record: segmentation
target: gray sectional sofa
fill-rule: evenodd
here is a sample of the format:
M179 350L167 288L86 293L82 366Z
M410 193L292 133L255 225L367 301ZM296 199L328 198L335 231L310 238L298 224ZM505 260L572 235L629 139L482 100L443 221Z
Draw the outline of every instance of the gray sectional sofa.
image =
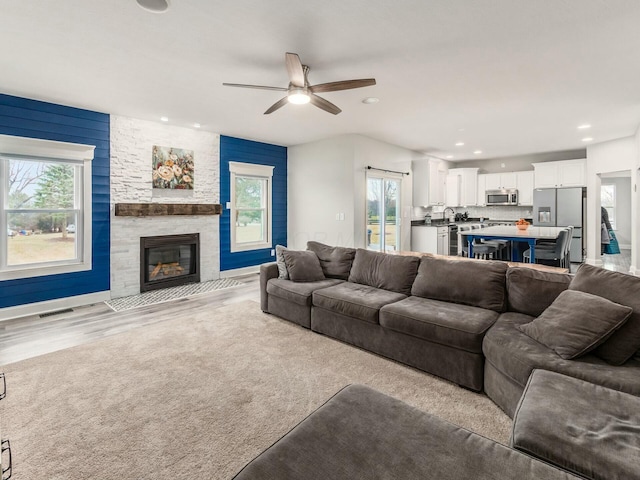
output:
M421 257L394 255L309 242L307 251L299 252L279 248L279 262L261 265L261 309L315 331L439 376L472 390L483 391L513 419L533 372L543 370L568 379L573 378L618 394L640 397L640 278L582 264L575 276L521 267L509 267L504 262L454 259L425 255ZM640 425L635 425L622 443L632 453L631 470L637 469L640 476L640 446ZM608 478L606 473L575 470L588 478ZM626 429L628 418L623 415L608 427ZM619 432L606 432L599 434L604 442L618 439ZM575 425L567 425L568 435L574 435ZM544 413L545 406L533 408ZM608 393L606 398L618 398ZM494 478L514 478L499 475Z

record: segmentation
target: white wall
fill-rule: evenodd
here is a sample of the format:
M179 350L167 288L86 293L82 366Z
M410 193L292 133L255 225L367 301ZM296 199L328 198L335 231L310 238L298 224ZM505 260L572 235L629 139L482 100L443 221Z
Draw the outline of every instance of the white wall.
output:
M600 250L600 196L601 178L598 174L631 170L634 175L638 164L638 139L633 137L627 137L619 139L592 145L587 148L587 255L586 262L595 265L601 265ZM633 208L638 202L638 193L632 190L632 207L631 224L632 236L631 240L632 252L632 271L634 271L634 259L637 255L638 249L638 236L632 233L637 230L637 216Z
M379 168L409 172L414 152L403 148L381 142L359 135L346 135L321 141L290 147L288 151L288 244L291 248L304 249L308 240L314 240L333 245L352 246L364 248L366 241L366 169L368 165ZM412 176L404 176L402 183L402 205L403 219L401 249L410 249L410 222L412 191ZM344 214L344 220L336 220L336 215Z
M200 258L201 282L219 278L219 216L182 216L126 217L114 215L114 204L119 203L219 203L219 135L207 132L113 115L111 119L111 294L113 298L140 293L140 237L175 234L200 233ZM160 190L152 188L152 145L180 148L194 151L194 190Z

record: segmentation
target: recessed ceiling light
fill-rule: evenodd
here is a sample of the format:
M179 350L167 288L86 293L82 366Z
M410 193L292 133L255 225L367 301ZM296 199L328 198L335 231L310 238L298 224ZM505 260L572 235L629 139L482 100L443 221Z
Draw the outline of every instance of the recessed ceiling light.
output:
M194 123L193 126L195 128L200 128L201 126L201 124L199 123Z
M480 150L475 150L473 153L477 155L480 154L482 154L482 151Z
M457 130L460 132L464 132L465 130L465 128L461 128Z
M162 13L168 10L169 6L169 0L136 0L136 1L140 7L150 12L155 13Z
M591 128L591 125L589 124L584 124L577 127L577 128L582 130Z
M367 97L362 100L362 103L367 104L374 104L379 102L379 98L373 97Z
M591 137L586 137L581 140L584 142L590 142L594 139Z
M165 116L161 116L163 117L160 117L160 120L163 122L168 122L169 120L169 118Z
M448 155L447 154L446 159L452 159L454 158L453 155Z
M465 145L464 142L458 142L454 145L457 146L463 146Z

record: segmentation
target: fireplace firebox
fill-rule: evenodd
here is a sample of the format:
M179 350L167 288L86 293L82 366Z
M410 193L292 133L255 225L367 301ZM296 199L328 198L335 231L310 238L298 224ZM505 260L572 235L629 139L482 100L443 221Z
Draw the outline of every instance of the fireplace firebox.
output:
M140 276L140 291L142 292L181 285L189 283L195 283L200 281L200 272L199 233L190 234L144 237L140 238L140 257L141 261Z

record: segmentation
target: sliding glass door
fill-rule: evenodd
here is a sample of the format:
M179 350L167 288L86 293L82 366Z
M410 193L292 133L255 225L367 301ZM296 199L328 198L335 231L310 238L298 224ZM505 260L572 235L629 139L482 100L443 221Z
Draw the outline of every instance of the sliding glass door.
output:
M400 238L400 201L401 179L387 176L377 176L369 174L367 178L366 242L368 250L382 251L399 250L401 245Z

